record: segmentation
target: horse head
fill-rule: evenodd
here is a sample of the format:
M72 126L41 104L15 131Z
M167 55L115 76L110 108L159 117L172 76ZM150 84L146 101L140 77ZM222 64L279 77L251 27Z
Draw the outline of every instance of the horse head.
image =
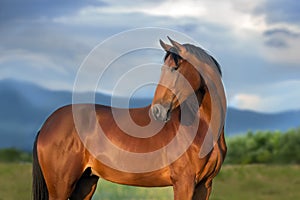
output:
M218 136L224 123L226 108L226 99L222 81L221 78L222 74L219 63L202 48L189 44L181 44L173 40L168 37L172 45L165 44L161 39L160 43L162 47L166 52L165 61L162 70L161 76L157 87L154 96L151 106L151 113L154 119L166 122L170 119L172 111L180 105L182 111L183 107L188 107L188 109L192 115L185 115L185 118L189 118L193 119L198 110L201 100L206 92L209 92L211 99L211 108L212 116L211 120L216 121L211 128Z
M186 47L174 41L169 38L173 46L166 44L161 40L160 41L162 48L167 52L165 57L159 82L155 92L151 107L151 113L154 119L166 122L170 119L172 111L183 104L189 97L204 87L204 83L202 78L200 74L196 68L189 62L185 58L187 51ZM198 102L197 105L197 111L198 107Z

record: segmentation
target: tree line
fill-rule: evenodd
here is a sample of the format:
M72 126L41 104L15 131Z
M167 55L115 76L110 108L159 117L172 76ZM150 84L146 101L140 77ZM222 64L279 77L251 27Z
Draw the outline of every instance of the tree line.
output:
M257 163L266 164L300 164L300 128L296 129L292 129L285 132L275 131L259 131L255 132L249 131L246 134L230 137L226 139L228 148L227 155L224 163L231 164L259 164ZM0 149L0 162L32 162L32 156L31 152L25 152L21 150L13 148L9 148L5 149Z
M0 163L3 162L7 163L18 162L32 162L32 154L33 153L24 151L14 148L5 148L0 150Z
M296 129L291 129L283 133L279 131L259 131L255 133L251 131L244 135L235 136L227 139L228 153L226 158L225 163L234 164L253 164L257 163L272 164L300 164L300 128Z

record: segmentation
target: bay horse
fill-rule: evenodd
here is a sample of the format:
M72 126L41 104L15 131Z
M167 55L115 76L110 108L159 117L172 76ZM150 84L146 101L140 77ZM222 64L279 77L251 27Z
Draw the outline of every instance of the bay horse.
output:
M99 105L85 104L76 104L65 106L57 110L46 120L36 137L33 148L33 200L42 200L91 199L95 191L99 177L120 184L147 187L154 187L173 186L174 200L208 200L212 189L212 180L218 173L225 158L227 148L224 135L224 122L226 111L226 101L225 94L221 80L221 72L220 67L216 60L203 49L190 44L181 44L169 38L171 45L167 44L160 40L160 44L166 52L160 80L157 86L151 105L141 108L122 109ZM131 125L127 125L128 115L121 115L128 110L131 120L140 127L134 136L119 126L131 129ZM156 127L155 132L149 135L147 126L152 123Z

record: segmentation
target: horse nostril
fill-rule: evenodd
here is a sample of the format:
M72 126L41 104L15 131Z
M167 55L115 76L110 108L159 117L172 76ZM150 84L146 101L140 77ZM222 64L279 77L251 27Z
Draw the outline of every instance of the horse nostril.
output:
M158 116L160 112L159 108L156 106L154 106L153 109L153 114L156 116Z
M170 120L169 119L169 111L164 107L160 104L157 104L153 105L151 109L152 115L153 116L155 120L166 121Z
M156 105L153 105L152 110L152 114L155 119L155 120L159 119L160 114L160 112L161 114L160 109L158 104L154 104Z

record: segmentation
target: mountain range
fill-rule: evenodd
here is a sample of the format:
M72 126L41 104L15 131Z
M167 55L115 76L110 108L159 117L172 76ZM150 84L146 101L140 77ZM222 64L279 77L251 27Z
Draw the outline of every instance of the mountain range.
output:
M28 82L22 82L10 79L0 80L0 148L13 147L25 150L31 150L35 135L47 117L59 107L72 103L72 92L68 91L55 91L44 88ZM277 130L284 131L290 128L295 128L300 126L300 111L289 111L278 113L262 113L246 110L241 110L229 107L228 110L226 120L226 135L229 136L246 133L247 131L268 130ZM139 107L148 105L151 103L151 99L135 98L137 99L130 100L129 106L134 107ZM97 93L95 99L98 104L110 105L111 99L109 95Z

